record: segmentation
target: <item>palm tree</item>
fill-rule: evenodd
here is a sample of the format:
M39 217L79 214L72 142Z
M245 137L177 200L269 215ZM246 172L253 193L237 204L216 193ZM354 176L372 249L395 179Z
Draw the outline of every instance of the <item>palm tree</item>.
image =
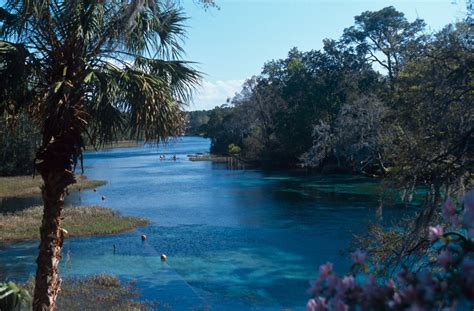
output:
M7 0L0 12L0 113L14 121L19 111L27 111L32 121L37 123L42 135L42 143L36 154L35 167L43 180L42 195L44 206L33 305L35 310L56 310L55 302L61 286L58 268L65 231L61 226L61 214L67 187L75 182L74 169L78 161L82 164L82 152L85 140L98 144L112 140L118 132L124 131L136 139L155 140L164 140L179 133L183 119L181 106L187 100L194 85L199 82L200 74L191 68L188 62L179 60L183 51L180 45L184 36L182 11L175 5L154 0Z

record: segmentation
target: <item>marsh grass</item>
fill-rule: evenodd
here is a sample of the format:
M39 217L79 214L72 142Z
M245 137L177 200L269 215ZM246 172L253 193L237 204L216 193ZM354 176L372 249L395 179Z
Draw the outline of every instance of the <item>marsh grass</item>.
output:
M0 177L0 198L5 197L24 197L29 196L40 195L41 191L40 187L43 183L41 176L33 177L29 175L27 176ZM106 184L107 182L103 180L88 180L85 175L76 175L77 183L72 185L68 187L68 191L78 191L88 189L92 189Z
M68 236L73 237L78 236L105 235L123 232L141 226L149 224L149 221L143 218L128 216L124 216L112 209L99 206L84 206L82 207L66 207L63 211L63 220L62 227L68 231ZM41 206L37 206L16 212L0 214L0 241L15 241L39 239L39 228L41 224L43 209Z
M121 282L116 276L105 274L84 277L68 278L63 279L61 287L61 292L58 298L58 310L68 310L72 311L79 310L114 310L118 311L133 310L151 310L152 303L136 301L140 295L139 291L134 282ZM24 287L32 294L34 290L34 279L31 279Z

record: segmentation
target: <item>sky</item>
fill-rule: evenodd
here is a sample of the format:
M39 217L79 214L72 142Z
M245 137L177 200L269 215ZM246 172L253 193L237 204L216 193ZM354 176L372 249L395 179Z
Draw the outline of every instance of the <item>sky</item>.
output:
M465 0L400 0L396 1L382 0L215 0L220 9L212 9L205 10L197 4L197 0L183 0L182 4L188 17L187 23L187 37L184 46L186 52L185 59L199 63L195 67L204 73L204 79L195 92L193 100L186 109L187 111L210 109L225 103L227 98L232 97L239 91L244 80L260 73L264 63L273 59L284 58L293 46L303 51L322 49L322 40L326 38L336 39L340 37L344 29L353 25L355 16L365 11L375 11L390 5L403 12L410 22L417 18L424 19L429 30L437 31L447 24L462 19L465 15Z

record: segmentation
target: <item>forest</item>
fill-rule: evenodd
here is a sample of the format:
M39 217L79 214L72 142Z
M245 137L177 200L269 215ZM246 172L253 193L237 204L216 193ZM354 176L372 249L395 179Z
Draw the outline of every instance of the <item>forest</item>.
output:
M228 154L230 144L240 147L239 159L268 169L303 167L316 172L344 172L391 178L408 187L420 184L453 190L465 187L472 182L474 139L473 79L474 65L472 30L467 23L449 24L437 33L429 33L423 20L408 21L403 14L391 6L378 11L366 11L355 17L354 25L345 29L339 40L326 39L322 50L302 51L292 48L285 59L272 60L264 64L262 72L246 80L241 91L226 103L206 113L202 111L189 113L189 131L195 134L202 134L212 139L211 153Z

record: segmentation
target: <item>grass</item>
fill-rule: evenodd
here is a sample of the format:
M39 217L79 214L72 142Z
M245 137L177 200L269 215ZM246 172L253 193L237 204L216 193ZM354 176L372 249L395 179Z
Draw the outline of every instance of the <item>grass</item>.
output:
M19 197L32 196L41 194L41 190L40 187L43 183L41 176L37 176L34 178L31 176L17 176L13 177L0 177L0 198L11 197ZM88 180L85 175L76 175L77 183L72 185L67 189L70 191L78 191L88 189L92 189L106 184L107 182L103 180Z
M204 154L200 155L188 155L188 159L191 161L203 161L222 162L226 162L228 161L228 157L222 156L218 156L210 154Z
M123 232L141 226L149 224L148 219L130 216L125 216L108 208L97 206L87 206L83 207L66 207L63 211L63 220L62 227L68 231L68 236L72 237L79 236L105 235ZM43 211L42 206L36 206L24 210L11 213L0 214L0 242L5 241L15 241L39 239L39 229L41 222Z
M77 278L64 278L61 287L61 291L57 301L58 310L68 310L72 311L79 310L113 310L117 311L134 310L151 310L151 306L148 302L133 301L139 297L139 290L133 282L123 283L116 276L105 274L101 274L85 277ZM31 279L24 287L28 292L33 293L34 289L34 279Z
M127 148L143 146L143 142L136 141L130 140L124 140L122 141L118 141L105 144L101 146L97 146L97 150L110 149L115 148ZM85 149L88 150L96 150L96 148L92 145L87 145Z

